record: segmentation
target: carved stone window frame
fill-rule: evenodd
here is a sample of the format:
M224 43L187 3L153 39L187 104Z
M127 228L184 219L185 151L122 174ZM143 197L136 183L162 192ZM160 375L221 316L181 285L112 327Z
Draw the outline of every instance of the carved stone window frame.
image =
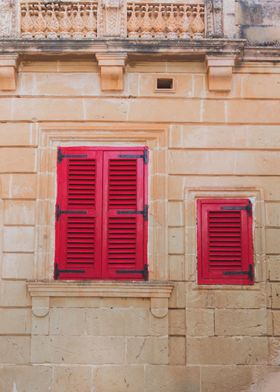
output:
M264 197L263 190L258 188L242 187L229 187L226 183L224 187L215 187L185 188L185 243L186 255L185 253L186 276L187 280L192 283L192 289L198 289L202 288L211 289L220 289L218 288L238 290L242 289L249 290L260 290L262 284L265 280L265 222ZM255 276L255 284L251 286L229 285L198 285L197 280L197 219L196 200L202 198L211 198L215 199L236 198L246 198L251 200L253 208L253 234L254 254Z
M149 172L149 216L148 249L149 279L153 280L168 281L167 220L167 130L164 126L133 124L113 124L99 125L71 123L61 125L62 124L44 124L39 131L38 162L38 178L36 216L36 229L35 268L34 275L36 279L53 281L53 273L55 242L55 219L56 183L57 146L122 146L147 145L150 151Z

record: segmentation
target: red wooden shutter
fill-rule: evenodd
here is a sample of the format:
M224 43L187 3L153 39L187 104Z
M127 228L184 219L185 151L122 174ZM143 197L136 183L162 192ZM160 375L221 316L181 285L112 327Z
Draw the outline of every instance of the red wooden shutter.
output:
M147 151L143 148L129 148L120 150L104 151L103 181L104 187L103 195L105 203L103 217L103 253L102 274L104 279L131 279L136 280L147 279L147 257L146 253L147 237L147 197L146 177L147 173L146 156Z
M101 239L102 207L102 152L90 148L74 147L63 147L58 150L58 161L57 166L58 186L56 212L56 244L55 267L55 279L78 279L99 278L101 275Z
M252 221L252 209L250 200L246 199L202 199L198 201L198 284L253 284L254 280L253 271Z

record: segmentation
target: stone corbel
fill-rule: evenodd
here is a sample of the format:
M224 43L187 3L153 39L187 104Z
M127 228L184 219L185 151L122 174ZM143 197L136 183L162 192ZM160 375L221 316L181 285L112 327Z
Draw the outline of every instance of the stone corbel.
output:
M229 57L206 56L207 69L208 77L208 85L209 91L218 91L223 92L230 91L232 86L232 80L233 68L235 64L235 56Z
M11 91L16 90L17 72L18 60L18 56L16 55L0 55L0 90L5 91Z
M127 54L109 53L97 53L96 56L100 69L101 91L122 91L124 87L123 79L125 63L127 58Z

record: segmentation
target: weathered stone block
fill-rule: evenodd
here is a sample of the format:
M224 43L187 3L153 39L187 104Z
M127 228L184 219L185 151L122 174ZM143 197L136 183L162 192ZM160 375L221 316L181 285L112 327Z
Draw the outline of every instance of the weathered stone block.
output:
M168 364L168 337L132 337L127 339L127 343L126 362L132 364Z
M1 173L11 173L13 172L18 173L23 172L27 172L31 173L35 171L35 163L36 153L35 149L29 148L20 148L20 151L16 148L8 148L4 147L0 149Z
M273 331L273 335L276 336L280 336L280 311L273 311L272 314L272 319Z
M3 240L3 247L4 251L9 252L34 252L34 228L32 227L16 226L4 227Z
M184 229L182 228L169 228L168 233L168 244L169 254L183 254L184 252Z
M153 392L157 391L164 392L169 392L173 391L180 392L200 392L200 371L199 367L191 367L187 368L184 366L147 366L145 372L145 392Z
M93 369L93 377L92 390L100 391L113 392L121 392L125 391L130 392L140 392L144 391L144 366L137 366L107 366Z
M280 309L280 284L278 283L272 283L271 286L271 291L272 295L271 300L272 308L275 309Z
M7 253L3 255L2 273L2 277L8 279L32 279L33 277L34 254L29 254Z
M250 309L238 310L232 310L223 309L225 310L218 309L220 310L215 310L215 334L219 336L264 336L267 332L267 313L266 309L254 310Z
M185 338L183 337L176 337L172 336L168 338L169 348L169 365L185 365L186 361L186 355L185 351L186 345Z
M80 364L87 364L91 363L98 364L117 364L124 363L125 345L124 337L104 337L82 336L32 336L31 353L32 362L39 363L77 363L77 357Z
M195 364L206 365L208 364L233 365L237 363L241 365L250 365L265 364L268 358L268 339L264 337L205 337L201 338L187 337L187 364Z
M215 366L207 367L203 366L201 369L201 387L203 392L239 392L248 389L253 380L252 368L245 366Z
M187 335L192 336L214 336L214 310L194 309L188 309L186 313L186 331Z
M0 176L2 184L2 198L10 198L25 199L27 198L32 199L36 198L37 187L36 189L37 176L34 174L17 174L9 175L5 174L5 175Z
M270 280L273 281L280 281L280 257L278 256L270 256L268 259L269 277Z
M0 390L4 392L12 391L41 392L48 392L51 390L52 378L52 368L45 366L30 366L5 366L0 368ZM87 391L83 391L79 389L80 392L89 392Z
M0 336L0 364L11 364L15 365L20 364L30 364L30 337L24 336ZM1 383L1 377L0 380Z
M25 307L31 305L31 299L27 292L26 285L25 281L7 281L9 280L0 282L0 306L5 307Z
M169 321L169 335L185 335L186 333L186 315L184 310L182 309L170 309L168 313Z
M185 308L186 304L186 284L183 282L175 282L174 285L169 301L169 308L181 309Z
M170 255L168 259L169 259L169 279L173 281L181 281L185 280L185 259L184 255Z
M65 366L61 367L55 366L53 369L53 381L52 392L87 392L91 391L93 387L92 376L92 371L91 367L84 366L80 366Z
M4 203L4 224L11 225L33 225L35 222L35 205L34 201L30 201L6 200Z
M176 227L185 225L184 224L184 206L182 202L169 202L168 205L168 225Z
M18 334L23 335L30 334L31 330L31 309L14 309L2 308L0 311L0 321L1 319L0 328L0 334L7 334L5 335L12 334L10 335Z

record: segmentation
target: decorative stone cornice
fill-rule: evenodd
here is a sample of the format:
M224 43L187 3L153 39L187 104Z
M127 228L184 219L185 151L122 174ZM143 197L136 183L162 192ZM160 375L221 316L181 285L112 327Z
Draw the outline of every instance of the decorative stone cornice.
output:
M172 283L168 282L160 282L156 281L146 282L124 282L96 281L92 282L86 281L81 282L65 281L31 281L26 284L32 299L32 312L35 317L44 317L49 313L50 297L91 297L114 298L146 298L151 300L151 312L156 317L165 317L168 311L168 300L171 294L173 287Z
M5 91L9 91L16 90L17 71L18 61L18 55L0 54L0 90Z
M123 76L125 64L127 57L127 53L96 53L96 58L100 69L101 91L119 91L123 90Z
M235 56L228 57L226 56L206 56L207 67L208 77L208 87L210 91L231 91L233 68L235 64Z

